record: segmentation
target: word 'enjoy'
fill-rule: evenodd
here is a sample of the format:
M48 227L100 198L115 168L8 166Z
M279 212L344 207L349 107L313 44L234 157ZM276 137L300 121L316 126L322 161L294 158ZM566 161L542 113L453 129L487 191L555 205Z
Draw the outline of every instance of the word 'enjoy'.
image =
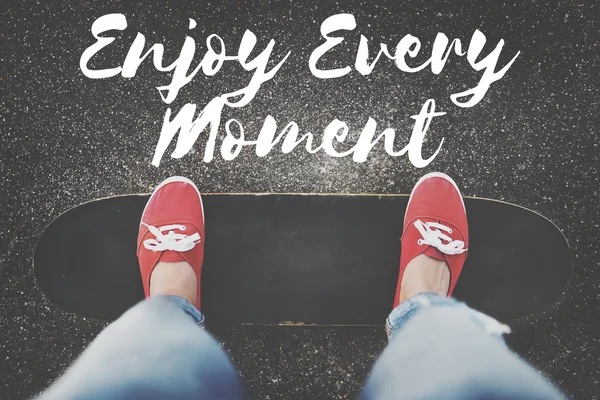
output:
M158 166L167 147L179 131L178 141L172 157L179 158L188 153L202 131L210 125L210 133L204 157L205 163L212 160L223 107L242 107L249 104L263 84L273 78L290 56L290 51L271 69L267 70L275 44L273 39L255 58L249 59L257 42L256 36L248 29L243 34L236 55L228 54L223 39L214 33L206 38L207 51L196 67L191 70L196 48L195 39L186 36L177 59L167 66L163 65L164 45L156 42L147 51L145 36L138 32L121 66L101 69L90 69L88 65L93 57L116 38L101 35L113 30L121 31L127 29L127 21L124 15L116 13L101 16L92 24L91 31L97 41L82 53L79 66L86 77L94 79L110 78L120 74L126 78L133 78L144 60L151 55L155 69L161 72L170 72L172 76L169 84L157 88L163 101L169 105L175 100L181 88L188 84L201 70L205 76L215 76L226 61L237 61L245 71L253 71L250 81L246 87L219 95L209 102L194 120L196 104L187 103L172 120L171 107L167 109L152 164ZM348 125L336 119L325 128L321 145L312 148L313 134L307 133L298 139L299 127L292 120L275 139L276 124L272 116L267 116L256 141L245 141L243 126L235 119L228 120L225 125L226 136L221 147L221 154L226 161L235 158L244 146L255 145L257 156L264 156L282 140L282 152L287 153L306 140L306 150L311 153L321 150L334 157L352 156L354 162L365 162L369 151L383 137L385 151L393 157L408 153L411 164L420 168L429 164L439 152L443 139L434 155L424 160L421 155L422 142L432 118L446 113L435 111L435 101L429 98L424 104L419 114L414 117L415 125L408 145L398 152L393 149L395 131L390 128L374 139L376 124L370 116L354 148L341 153L334 149L332 141L343 142L348 134ZM521 52L518 52L503 68L495 70L504 45L502 39L486 57L480 57L486 41L485 34L476 29L465 52L458 37L451 42L445 34L438 33L432 46L430 57L419 65L411 66L408 59L417 57L421 49L421 40L409 34L405 35L391 52L386 44L382 44L374 60L369 63L369 42L361 35L354 66L361 75L370 75L383 54L403 72L414 73L429 67L434 75L441 73L452 51L459 57L465 56L473 70L483 72L477 86L450 96L453 103L460 107L472 107L481 101L492 83L502 78ZM356 20L352 14L336 14L322 22L320 32L325 41L312 52L308 62L311 73L318 79L330 79L345 76L352 70L349 66L326 70L317 68L317 62L345 39L331 34L338 31L353 31L356 27ZM238 127L239 137L235 137L231 129L232 123ZM196 21L189 19L189 30L196 28ZM214 42L218 42L218 48L213 47Z

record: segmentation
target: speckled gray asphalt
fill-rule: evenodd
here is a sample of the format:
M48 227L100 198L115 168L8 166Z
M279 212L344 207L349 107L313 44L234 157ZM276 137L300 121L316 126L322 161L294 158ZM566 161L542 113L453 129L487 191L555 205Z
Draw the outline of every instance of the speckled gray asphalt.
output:
M35 241L47 224L62 211L85 201L118 194L147 192L162 179L174 174L189 176L206 192L299 192L408 193L420 175L437 169L453 176L465 194L503 200L530 208L552 219L564 232L574 253L574 272L563 294L546 312L510 323L513 333L507 336L508 345L539 369L569 395L579 399L600 398L599 306L600 256L598 197L600 182L598 125L599 71L598 8L592 1L572 0L556 2L447 2L328 3L243 1L212 3L155 2L137 6L117 2L3 2L0 17L0 150L0 399L19 399L34 395L59 376L106 324L67 314L50 303L38 289L31 269ZM202 162L206 136L202 134L191 153L180 159L171 159L172 144L158 169L150 164L166 109L155 87L170 81L146 60L134 78L87 79L78 67L81 54L94 40L89 30L94 19L111 12L125 13L129 26L96 60L95 67L120 66L135 34L142 31L149 43L164 42L168 60L175 60L186 32L202 44L209 33L219 33L230 52L235 52L245 28L254 31L261 49L274 38L273 63L289 51L293 53L276 76L262 87L248 107L224 112L244 123L247 137L256 135L268 113L282 126L293 120L319 138L328 122L337 117L350 125L349 142L356 139L370 115L382 127L396 128L398 144L408 142L413 119L426 99L435 98L437 109L448 113L432 122L423 154L432 154L442 137L446 138L438 157L424 170L413 167L406 156L392 157L377 145L364 164L298 149L287 155L277 148L261 159L248 147L233 161L223 161L218 150L212 163ZM214 332L232 357L253 399L355 397L386 340L382 328L243 327L215 328ZM487 52L502 38L506 42L500 61L502 66L518 51L522 52L504 78L494 83L479 105L461 109L450 102L450 95L477 83L480 74L473 71L463 57L452 56L443 72L436 76L428 69L411 75L398 70L391 61L381 62L368 77L353 71L341 79L320 80L311 75L307 63L312 50L322 41L318 30L323 19L338 12L352 12L359 25L326 63L328 67L352 65L361 33L374 46L386 42L391 49L407 33L421 38L425 55L438 31L467 42L476 28L488 36ZM215 77L196 76L171 106L176 110L186 103L204 104L218 94L245 86L251 74L227 62ZM198 27L188 32L188 18L196 19Z

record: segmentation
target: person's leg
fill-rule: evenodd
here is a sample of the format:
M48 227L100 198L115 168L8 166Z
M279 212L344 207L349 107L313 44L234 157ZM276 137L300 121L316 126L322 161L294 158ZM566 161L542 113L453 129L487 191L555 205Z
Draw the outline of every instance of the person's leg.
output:
M389 344L374 366L362 395L363 400L384 399L442 399L446 400L493 399L563 399L562 395L542 376L507 348L501 335L509 331L507 326L452 299L447 299L436 293L426 292L411 297L393 310L387 321L386 327L389 333Z
M137 253L145 296L151 298L135 306L102 332L62 378L42 396L42 400L59 399L121 400L126 399L241 399L244 393L236 372L218 343L203 328L204 318L200 311L200 281L205 239L203 206L199 191L190 180L180 177L172 177L157 186L145 207L139 229Z
M40 400L99 399L121 400L130 399L243 399L243 389L236 372L219 344L200 326L203 322L203 315L183 297L169 296L157 296L143 301L107 327L90 345L64 375L47 391L41 395Z
M561 395L548 381L507 348L501 336L510 331L507 326L450 298L462 269L468 249L468 228L464 204L456 183L445 174L433 173L422 177L413 190L405 215L399 277L393 309L386 322L390 343L376 363L362 394L362 399L462 399L561 399Z

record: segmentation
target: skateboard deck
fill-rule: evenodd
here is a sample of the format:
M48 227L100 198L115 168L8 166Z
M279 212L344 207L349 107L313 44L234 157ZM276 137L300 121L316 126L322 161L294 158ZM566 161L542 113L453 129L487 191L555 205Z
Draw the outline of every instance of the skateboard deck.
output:
M408 200L406 195L238 194L204 194L203 198L206 223L205 254L202 276L202 310L210 324L351 325L383 325L392 306L398 274L403 217ZM55 219L42 234L35 250L34 269L38 285L52 302L67 311L91 318L114 320L144 297L136 254L136 243L141 214L150 195L125 195L88 202L67 211ZM493 200L467 197L465 203L470 227L470 241L468 257L454 294L456 298L485 313L504 321L543 311L553 303L564 289L571 272L571 255L566 239L553 223L539 214L518 206Z

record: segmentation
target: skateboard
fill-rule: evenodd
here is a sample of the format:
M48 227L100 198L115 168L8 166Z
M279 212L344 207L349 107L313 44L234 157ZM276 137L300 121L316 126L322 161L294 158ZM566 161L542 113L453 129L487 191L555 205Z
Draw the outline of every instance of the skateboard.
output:
M257 194L203 194L206 232L201 294L203 311L209 324L328 325L383 325L392 307L399 268L401 232L409 195ZM150 194L109 197L85 203L65 212L52 221L39 238L34 257L34 273L40 288L51 301L64 310L86 317L112 321L144 297L136 254L136 244L141 215ZM505 321L540 312L549 307L562 292L571 274L572 262L568 244L563 234L552 222L541 215L519 206L495 200L465 197L470 236L468 257L453 296L484 313Z

